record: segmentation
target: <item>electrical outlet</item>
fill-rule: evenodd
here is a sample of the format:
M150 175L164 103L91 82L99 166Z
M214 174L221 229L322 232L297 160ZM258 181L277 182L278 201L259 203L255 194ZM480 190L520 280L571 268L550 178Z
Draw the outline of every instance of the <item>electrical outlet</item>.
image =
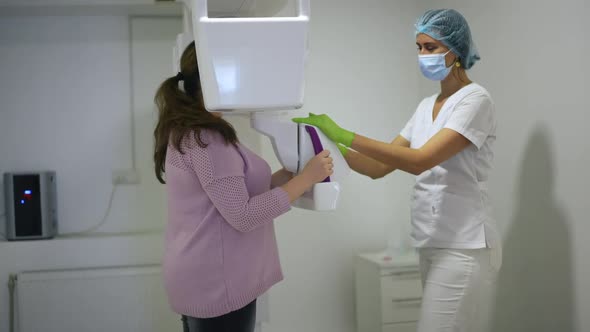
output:
M137 170L133 169L117 169L112 171L112 182L114 185L125 184L137 184L140 182L139 179L139 174Z

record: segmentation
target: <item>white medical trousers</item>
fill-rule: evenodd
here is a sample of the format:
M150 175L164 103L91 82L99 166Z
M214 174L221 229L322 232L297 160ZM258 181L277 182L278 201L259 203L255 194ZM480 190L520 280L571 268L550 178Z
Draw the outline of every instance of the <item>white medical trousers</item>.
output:
M467 249L455 249L419 248L421 274L423 289L423 297L418 332L485 332L489 331L491 305L494 298L496 280L501 263L501 249L497 248Z

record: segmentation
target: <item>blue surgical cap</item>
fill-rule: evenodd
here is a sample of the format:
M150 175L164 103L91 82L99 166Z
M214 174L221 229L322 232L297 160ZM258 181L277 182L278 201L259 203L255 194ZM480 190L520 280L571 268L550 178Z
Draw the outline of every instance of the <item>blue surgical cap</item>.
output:
M422 33L427 35L441 42L460 58L462 66L466 69L471 68L480 57L473 41L468 23L460 13L452 9L439 9L437 10L430 10L424 13L417 21L415 25L416 29L416 35Z

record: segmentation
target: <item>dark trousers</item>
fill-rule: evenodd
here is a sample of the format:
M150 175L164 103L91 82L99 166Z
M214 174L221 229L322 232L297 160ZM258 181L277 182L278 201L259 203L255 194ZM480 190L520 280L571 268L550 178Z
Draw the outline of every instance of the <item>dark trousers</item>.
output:
M254 332L256 315L256 299L253 302L240 309L221 316L210 318L196 318L182 315L183 331L186 332Z

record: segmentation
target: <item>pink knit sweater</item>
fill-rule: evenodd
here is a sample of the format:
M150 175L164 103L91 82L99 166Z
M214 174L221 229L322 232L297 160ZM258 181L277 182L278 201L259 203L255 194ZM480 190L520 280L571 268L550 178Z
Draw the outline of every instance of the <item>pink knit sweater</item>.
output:
M184 139L181 145L182 154L169 143L165 166L168 198L168 219L163 266L164 280L169 302L173 310L177 313L200 318L216 317L241 308L255 299L283 278L279 261L273 223L273 219L290 210L289 195L280 188L271 189L271 169L265 161L240 144L227 146L219 134L205 130L200 134L204 143L209 145L205 148L199 147L191 134Z

